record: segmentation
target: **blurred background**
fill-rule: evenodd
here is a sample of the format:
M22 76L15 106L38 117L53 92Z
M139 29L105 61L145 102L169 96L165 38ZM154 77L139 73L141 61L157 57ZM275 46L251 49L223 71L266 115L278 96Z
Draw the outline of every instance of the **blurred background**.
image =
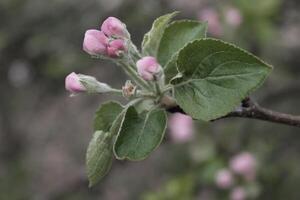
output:
M249 152L255 159L257 176L248 182L237 177L234 184L247 192L247 199L280 200L300 200L300 129L266 122L243 119L226 119L211 123L194 122L193 135L182 140L174 138L171 128L163 144L145 161L137 162L115 161L109 174L94 188L88 188L85 172L85 155L87 146L92 134L92 123L94 112L101 103L113 97L103 95L99 96L80 95L70 99L64 88L64 77L72 71L95 76L102 82L106 82L115 87L121 87L127 78L118 67L109 62L93 59L82 51L82 42L85 30L99 27L101 22L108 16L116 16L126 23L134 41L139 47L143 36L151 27L152 21L159 16L174 10L182 11L179 18L189 18L209 21L209 35L234 43L256 54L274 66L273 72L264 86L255 93L254 98L263 106L279 111L295 114L300 114L300 0L292 0L151 0L53 0L49 1L33 0L0 0L0 187L0 200L77 200L86 199L121 200L187 200L199 199L203 200L228 199L232 190L219 188L216 184L216 177L220 169L228 168L232 157L242 152Z

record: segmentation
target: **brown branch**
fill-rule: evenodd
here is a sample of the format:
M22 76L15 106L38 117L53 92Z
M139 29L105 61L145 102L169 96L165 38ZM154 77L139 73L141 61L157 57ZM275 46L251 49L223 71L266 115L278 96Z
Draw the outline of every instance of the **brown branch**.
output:
M293 126L300 127L300 116L294 116L294 115L277 112L264 108L260 106L249 98L244 99L240 108L236 110L231 112L224 116L214 120L213 121L219 120L225 118L236 117L245 118L256 119L270 122L283 124ZM176 106L176 107L169 108L168 111L172 113L176 112L185 113L180 107Z

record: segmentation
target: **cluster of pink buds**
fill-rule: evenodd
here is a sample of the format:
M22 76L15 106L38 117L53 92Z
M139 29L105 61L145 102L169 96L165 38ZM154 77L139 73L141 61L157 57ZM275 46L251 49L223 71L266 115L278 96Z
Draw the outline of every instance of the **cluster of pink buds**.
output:
M190 141L194 138L194 129L193 120L190 116L179 113L175 113L170 116L168 123L169 133L172 140L177 143L184 143Z
M118 19L114 17L109 17L101 24L101 30L91 29L86 31L83 44L83 50L89 54L95 56L100 56L100 55L109 57L114 58L120 57L122 53L127 51L127 47L126 43L129 38L129 34L124 23L123 23Z
M237 185L235 186L236 181L235 180L235 175L239 176L245 180L247 182L255 181L257 163L255 158L251 153L247 152L243 152L233 157L229 162L229 169L222 169L217 172L215 178L215 182L217 186L221 189L231 189L230 195L230 199L233 200L244 200L246 199L248 194L247 193L245 189L241 186Z

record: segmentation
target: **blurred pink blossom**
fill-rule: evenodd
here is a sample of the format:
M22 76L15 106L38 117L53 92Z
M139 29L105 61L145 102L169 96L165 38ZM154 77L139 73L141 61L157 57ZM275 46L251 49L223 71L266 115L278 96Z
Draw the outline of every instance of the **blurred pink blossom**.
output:
M179 113L174 113L176 114L172 114L168 121L169 133L172 140L176 142L181 143L189 141L193 139L194 137L194 130L193 121L191 117L190 116Z
M256 173L256 165L257 165L255 157L250 153L248 152L243 152L233 157L230 161L230 167L235 173L243 176L246 180L250 181L255 179Z
M92 29L86 31L83 43L83 50L87 52L88 54L93 55L98 55L105 54L106 52L106 47L108 44L108 39L103 32L98 30Z
M199 20L204 21L208 21L208 32L215 36L221 36L223 32L220 20L219 15L216 10L210 8L206 8L206 9L201 10L198 15Z
M227 169L223 169L218 171L215 178L216 184L219 188L223 189L227 189L231 187L233 185L234 181L232 173Z
M228 24L234 27L236 27L240 25L242 23L243 19L241 12L236 8L232 7L228 9L225 13L225 19Z
M242 200L246 199L246 190L245 192L244 188L240 187L238 187L234 188L231 192L230 196L230 200Z
M102 23L101 28L101 30L109 37L115 36L120 37L128 37L128 36L125 24L123 23L118 19L114 17L109 17Z
M136 65L137 65L138 74L145 80L149 81L154 80L155 76L155 75L159 73L161 69L161 67L157 61L156 58L149 56L147 56L137 61Z
M65 79L65 86L66 90L70 91L72 93L77 93L81 92L86 91L86 89L80 82L78 75L75 73L73 72L69 74Z

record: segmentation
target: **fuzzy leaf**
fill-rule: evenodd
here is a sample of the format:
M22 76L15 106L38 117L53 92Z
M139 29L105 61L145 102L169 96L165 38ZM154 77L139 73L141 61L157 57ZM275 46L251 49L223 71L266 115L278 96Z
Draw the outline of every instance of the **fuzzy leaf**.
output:
M145 112L140 115L133 106L128 108L126 113L117 138L114 147L114 151L115 155L118 159L141 160L146 158L161 142L164 136L166 128L166 115L165 111L156 109L149 112Z
M144 35L144 38L142 44L142 51L143 55L147 55L156 57L160 41L164 31L167 25L173 17L177 15L180 12L174 11L176 12L171 13L161 16L154 21L152 27L150 31Z
M188 44L179 54L177 65L179 72L184 76L171 81L175 86L174 93L177 103L183 110L194 118L208 121L225 115L231 111L247 96L261 85L271 71L272 67L251 54L233 45L220 40L210 39L201 39Z
M94 130L101 130L105 132L108 132L110 129L114 121L121 112L123 109L122 105L116 102L109 102L102 104L100 108L97 111L95 115L94 124Z
M101 180L101 179L109 170L111 166L113 155L112 147L113 145L112 141L112 137L110 133L101 131L96 131L92 139L89 144L86 157L87 173L89 181L89 186L91 187Z

